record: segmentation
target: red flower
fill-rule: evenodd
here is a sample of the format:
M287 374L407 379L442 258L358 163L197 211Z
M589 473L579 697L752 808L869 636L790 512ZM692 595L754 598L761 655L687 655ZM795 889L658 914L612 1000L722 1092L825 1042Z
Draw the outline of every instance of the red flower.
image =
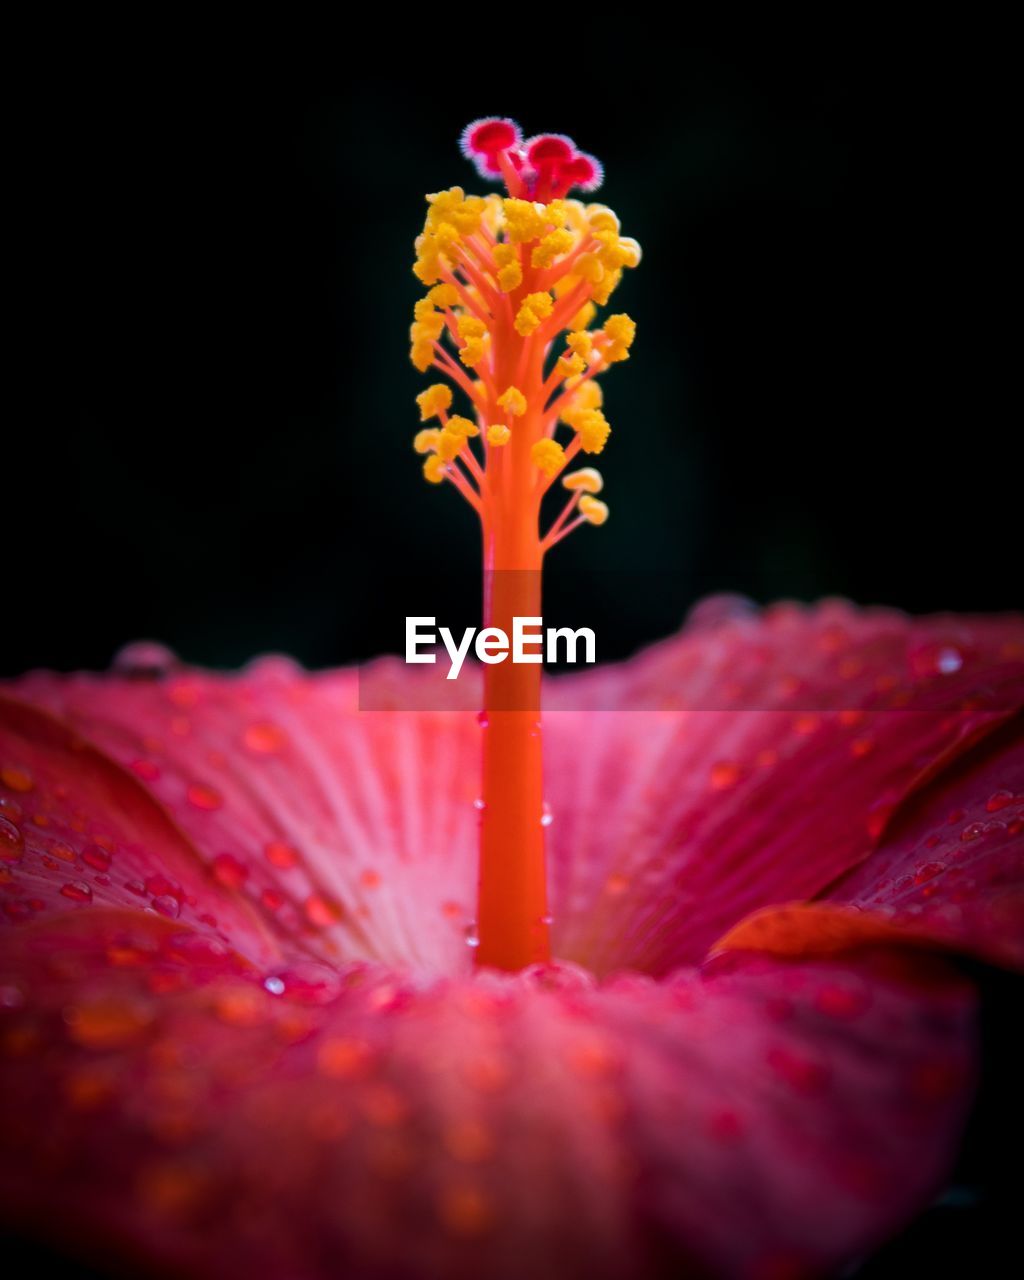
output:
M624 666L552 684L546 722L553 950L558 962L513 975L472 970L478 728L472 712L358 712L353 671L306 675L283 659L266 659L231 678L176 666L141 650L110 677L31 675L5 692L0 720L0 898L7 927L0 940L0 1194L8 1217L84 1256L142 1271L219 1277L502 1276L602 1277L692 1273L768 1278L821 1274L862 1253L907 1219L942 1184L970 1098L974 1061L973 992L948 959L959 951L1011 966L1024 962L1022 741L1013 715L1024 697L1024 627L1020 620L918 620L830 603L811 610L782 605L756 616L701 613L685 632ZM407 706L418 682L383 671Z

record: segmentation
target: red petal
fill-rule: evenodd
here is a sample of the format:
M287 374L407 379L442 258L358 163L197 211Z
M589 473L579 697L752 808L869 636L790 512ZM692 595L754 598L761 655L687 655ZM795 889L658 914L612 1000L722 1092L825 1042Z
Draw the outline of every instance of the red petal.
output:
M550 858L557 952L605 972L625 965L660 974L677 964L698 961L712 943L746 915L769 904L814 897L874 849L897 806L913 789L1008 717L1024 700L1024 624L1018 619L911 619L891 611L858 611L840 602L810 609L789 605L690 629L625 665L565 681L552 691L549 706L575 708L546 715L545 728L552 816Z
M473 715L363 713L356 710L356 677L348 671L310 677L285 660L267 659L235 678L184 670L162 679L34 674L20 683L17 692L62 717L140 780L191 842L211 879L245 911L258 915L286 952L301 949L332 961L365 958L442 973L468 969L471 960L464 938L473 914L480 734ZM144 875L165 871L153 848Z
M89 906L124 908L179 920L213 939L229 938L252 962L265 964L282 953L253 911L235 895L225 893L195 851L138 782L60 724L37 711L0 700L0 896L0 922L22 923Z
M676 1274L691 1261L732 1276L816 1275L854 1257L904 1221L937 1187L963 1117L971 1075L971 1000L965 987L920 962L897 969L879 959L796 967L765 958L733 961L704 976L689 970L662 984L628 977L596 990L585 974L566 969L417 988L384 972L285 973L261 985L238 972L236 958L160 918L93 910L22 930L0 965L0 1034L4 1049L0 1098L0 1190L8 1215L73 1252L106 1264L115 1251L132 1275L147 1267L203 1277L461 1276L616 1277Z
M1002 965L1024 969L1024 741L1019 723L1015 722L977 747L961 765L935 781L908 806L876 852L829 891L821 903L767 909L740 924L723 941L723 946L758 948L791 955L831 952L884 939L947 946Z

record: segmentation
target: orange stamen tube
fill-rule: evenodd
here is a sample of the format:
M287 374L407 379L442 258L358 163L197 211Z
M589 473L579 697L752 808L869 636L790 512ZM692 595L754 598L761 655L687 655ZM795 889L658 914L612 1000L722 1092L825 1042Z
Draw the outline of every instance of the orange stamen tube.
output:
M598 331L587 328L627 268L639 263L639 245L620 236L618 220L609 209L566 197L573 186L591 191L601 180L600 166L562 135L543 135L524 141L517 125L506 119L485 119L466 128L462 148L485 178L504 181L509 196L468 196L458 187L428 197L428 212L413 271L430 291L416 306L411 334L413 363L422 371L437 369L453 381L476 420L451 413L453 390L439 382L417 397L424 423L436 418L440 426L424 428L414 439L430 483L451 482L480 515L484 554L484 625L514 635L515 619L540 618L544 554L577 526L604 523L609 509L593 496L603 487L599 473L589 466L564 474L577 452L601 453L610 433L595 375L628 356L636 327L627 315L609 316ZM514 971L549 958L541 717L541 663L506 660L484 667L483 745L476 964ZM540 529L542 496L558 477L571 494L566 507L544 535ZM560 425L575 434L565 447L555 438ZM554 351L561 334L566 334L564 352ZM527 647L539 658L540 644Z

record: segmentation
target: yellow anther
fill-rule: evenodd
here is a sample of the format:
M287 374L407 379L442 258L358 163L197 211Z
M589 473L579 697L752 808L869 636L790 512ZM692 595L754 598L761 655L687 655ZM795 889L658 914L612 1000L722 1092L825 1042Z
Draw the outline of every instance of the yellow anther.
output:
M466 367L473 368L483 359L485 352L484 341L479 338L470 338L459 351L459 359Z
M578 505L581 516L590 523L596 526L603 525L609 518L609 507L601 500L585 495L580 500Z
M603 394L600 386L593 378L581 383L572 394L561 414L561 420L575 429L576 423L582 414L592 410L599 409L603 403Z
M599 454L605 446L611 429L601 409L589 409L573 415L574 420L571 424L578 433L582 449L588 453Z
M442 314L431 309L425 318L417 318L410 330L410 335L413 342L423 339L435 340L439 338L444 329L445 320Z
M603 327L603 332L609 340L601 353L608 364L629 359L629 350L635 340L636 324L626 313L608 316Z
M415 340L411 349L411 361L420 372L426 372L434 360L434 349L433 342L427 338Z
M641 247L635 239L630 237L621 237L618 242L620 254L624 254L622 265L628 268L634 268L639 265L642 258L642 252Z
M579 202L562 199L555 199L548 204L546 210L546 217L549 224L557 229L564 227L573 221L573 206Z
M565 456L563 447L551 438L543 438L533 445L531 451L531 458L533 462L546 476L551 477L555 476L565 463Z
M592 336L590 332L585 330L580 332L572 332L567 335L566 342L569 349L584 360L589 360L592 349Z
M444 480L445 476L445 463L437 453L434 453L425 460L423 467L423 473L428 482L438 484Z
M488 444L494 447L500 447L506 445L509 441L511 437L511 430L507 425L501 424L495 424L488 427L486 435Z
M606 206L597 203L586 206L585 214L592 230L596 232L609 230L617 234L620 228L620 222L615 212Z
M585 467L570 473L563 478L562 483L565 488L572 491L580 490L588 494L597 494L603 489L603 479L601 475L595 468Z
M533 333L539 326L543 320L550 316L553 309L553 300L550 293L539 292L527 295L520 307L515 319L515 328L520 335L525 337Z
M600 284L594 286L592 296L594 301L600 305L605 305L620 282L622 273L621 269L606 272Z
M444 430L464 438L476 437L480 434L479 429L470 419L460 415L452 415L445 424Z
M444 309L453 307L459 303L459 292L452 284L442 283L431 288L427 297L434 306Z
M475 316L463 314L458 317L456 324L459 337L464 340L483 338L487 332L486 324Z
M537 238L543 234L547 226L545 206L521 199L507 198L503 202L506 227L509 240L514 243L524 243Z
M416 398L416 402L419 407L422 421L426 421L436 416L442 411L446 411L450 408L452 401L452 390L445 384L434 384L422 391Z
M563 229L557 229L544 236L531 252L531 265L535 268L546 269L552 266L556 258L568 253L575 243L575 238L570 231Z
M413 268L413 272L424 285L432 285L438 280L440 273L440 261L439 256L434 248L425 246L421 249L417 243L419 254Z
M437 226L434 232L435 240L438 248L441 252L450 256L454 255L461 241L461 233L453 223L445 222Z
M522 283L522 270L515 247L510 244L502 243L494 246L493 253L494 260L498 269L497 276L499 287L505 292L511 292Z
M609 231L598 232L596 237L602 246L597 252L601 262L609 270L616 270L626 266L635 266L639 259L634 252L640 248L635 241L628 243L620 238L615 232Z
M575 260L572 266L572 273L578 276L592 285L599 285L605 276L605 269L596 254L591 252L586 252L579 255Z
M414 317L417 322L423 322L429 320L437 314L433 303L428 297L417 300L414 306Z
M520 390L514 386L509 386L503 394L498 397L497 404L506 411L508 415L517 417L526 414L527 404L526 398Z
M438 428L421 429L414 437L413 445L416 452L422 454L433 452L437 450L441 432Z
M556 365L556 372L563 378L567 379L578 375L586 369L586 362L576 353L571 354L560 358Z
M437 454L444 462L448 462L455 458L465 445L466 441L463 435L445 429L440 433L437 445Z
M596 314L596 308L594 304L588 300L572 319L569 324L570 330L577 331L584 330L590 325Z

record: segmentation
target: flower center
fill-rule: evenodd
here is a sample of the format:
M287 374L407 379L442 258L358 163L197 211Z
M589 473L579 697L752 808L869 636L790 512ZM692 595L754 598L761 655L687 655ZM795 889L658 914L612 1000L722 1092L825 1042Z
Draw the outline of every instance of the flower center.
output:
M601 454L610 434L597 375L628 357L636 326L627 314L608 315L599 329L590 327L627 269L641 260L638 243L620 235L619 220L608 207L567 198L571 189L594 190L602 180L601 166L561 134L540 135L524 142L518 126L506 118L490 118L473 122L462 135L462 149L484 178L504 180L508 195L467 196L459 186L430 196L423 233L417 238L414 273L430 290L416 305L410 358L421 372L436 369L454 384L434 383L417 397L423 422L438 422L417 432L413 447L425 456L424 475L432 483L450 482L478 513L483 532L486 625L511 633L513 617L540 617L542 560L550 549L582 524L601 525L608 518L600 475L592 466L566 471L578 453ZM548 958L539 666L504 663L485 667L477 964L513 969ZM559 478L567 491L566 504L545 531L540 529L542 499ZM453 413L453 387L466 412Z

